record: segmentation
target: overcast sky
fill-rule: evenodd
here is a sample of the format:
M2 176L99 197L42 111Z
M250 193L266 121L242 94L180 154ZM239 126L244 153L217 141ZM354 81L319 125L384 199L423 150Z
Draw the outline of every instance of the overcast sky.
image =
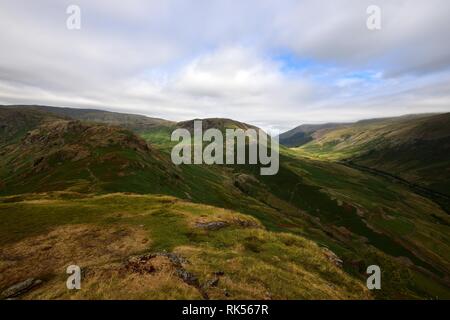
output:
M151 0L104 1L24 0L0 0L0 104L41 104L58 106L85 107L135 113L175 120L210 117L227 117L261 126L266 129L274 128L284 130L300 124L354 120L411 113L450 111L450 0L327 0L266 1L262 0L193 0L189 1ZM73 3L81 8L81 30L70 30L66 27L67 7ZM381 30L369 30L366 25L368 5L378 5L381 9Z

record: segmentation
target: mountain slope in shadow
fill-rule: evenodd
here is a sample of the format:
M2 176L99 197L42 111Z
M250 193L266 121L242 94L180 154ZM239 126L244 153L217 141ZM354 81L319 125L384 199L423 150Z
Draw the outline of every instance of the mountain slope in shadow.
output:
M10 143L0 150L1 157L0 161L1 169L0 173L1 185L0 194L5 194L52 191L57 190L70 190L80 192L112 192L116 191L144 193L170 191L173 195L179 184L177 170L168 157L162 154L133 133L120 127L69 120L44 117L36 121L37 117L43 115L39 112L30 111L29 117L30 123L24 124L23 128L32 129L23 134L23 129L13 131L3 135L6 140L12 134L16 135L17 143ZM22 115L22 110L17 112Z

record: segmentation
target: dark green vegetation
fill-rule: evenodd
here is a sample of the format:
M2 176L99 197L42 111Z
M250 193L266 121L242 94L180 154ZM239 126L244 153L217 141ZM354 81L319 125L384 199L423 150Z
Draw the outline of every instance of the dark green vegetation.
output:
M115 265L131 255L142 252L174 252L188 258L191 263L186 268L206 284L218 269L226 273L217 288L209 288L206 293L211 298L450 298L448 278L450 267L450 217L433 199L387 177L314 156L304 150L281 148L280 171L276 176L259 176L259 167L246 165L226 166L190 165L174 166L170 160L170 134L174 127L190 128L192 122L174 123L168 122L128 131L117 126L67 119L68 114L54 114L51 109L30 108L0 108L1 137L5 141L0 151L0 243L9 258L14 251L19 255L29 243L49 242L45 235L50 234L58 240L70 225L77 230L66 243L78 243L77 233L95 242L83 247L89 257L98 255L100 239L120 244L114 254L98 261L93 258L84 262L89 268L100 267L104 271L91 274L88 286L94 288L93 293L81 293L74 298L200 298L198 290L168 275L170 267L153 262L156 273L141 277L155 277L147 284L156 291L144 292L136 287L136 275L127 273L123 280L112 275L122 272ZM26 297L33 298L57 298L68 297L63 287L64 267L72 259L57 250L58 246L53 243L50 250L61 267L44 276L37 270L32 276L48 278L46 285ZM363 289L366 277L365 270L370 264L378 264L382 270L382 290L370 292ZM5 256L0 255L0 269L23 276L23 271L45 262L38 259L27 261L3 260ZM208 119L206 127L229 128L245 128L249 125L226 119ZM197 225L209 221L226 222L226 227L215 230L205 230ZM24 279L12 276L0 278L0 289ZM148 238L148 242L135 243L126 236L131 234L135 239ZM17 125L4 125L17 112ZM342 268L335 266L337 258L329 252L334 252L342 261ZM426 133L435 138L440 133ZM98 227L108 235L99 234ZM162 194L167 196L153 196L147 194Z
M153 192L162 191L171 184L176 184L177 170L159 151L150 147L146 142L127 130L117 127L83 123L78 121L66 120L56 120L51 122L47 122L24 134L19 143L6 146L0 151L1 157L1 164L0 177L2 186L0 194L8 194L62 190L68 190L84 192L113 192L119 190L129 192Z

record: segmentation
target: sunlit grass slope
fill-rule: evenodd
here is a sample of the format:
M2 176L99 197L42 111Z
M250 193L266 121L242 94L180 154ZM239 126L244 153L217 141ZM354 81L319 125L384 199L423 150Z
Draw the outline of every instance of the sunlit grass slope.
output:
M23 298L73 298L166 299L170 298L197 299L206 297L216 299L366 299L372 297L361 281L356 280L334 265L322 248L305 238L287 233L268 232L257 219L240 213L215 207L192 203L168 196L119 194L95 196L72 193L45 193L2 198L0 205L0 241L2 245L0 256L0 288L10 285L24 277L36 277L44 280L43 284ZM170 261L162 256L157 257L148 262L151 266L142 271L130 270L125 263L134 255L170 251L183 258L182 268L198 279L198 284L187 283L180 278ZM79 264L84 270L83 289L73 294L65 288L65 268L71 264ZM219 229L210 230L200 227L212 222L221 222L224 226Z
M346 160L357 164L384 171L402 178L408 181L422 185L436 191L449 195L450 185L450 113L435 115L428 115L393 118L384 120L363 121L341 127L316 132L315 137L312 141L299 147L298 151L307 156L327 160Z

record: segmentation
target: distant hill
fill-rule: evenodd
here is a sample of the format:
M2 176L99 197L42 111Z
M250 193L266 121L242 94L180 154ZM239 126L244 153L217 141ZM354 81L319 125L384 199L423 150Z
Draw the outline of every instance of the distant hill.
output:
M339 127L346 126L342 123L327 123L325 124L316 124L318 125L311 124L307 124L301 125L284 133L280 134L279 138L280 144L284 145L288 147L298 147L312 141L315 134L320 131L328 129L333 129Z
M222 131L226 129L243 129L241 130L253 129L258 130L259 128L255 126L234 120L230 119L222 118L207 118L203 119L195 119L186 121L178 122L177 125L178 128L183 128L187 129L192 133L194 129L194 121L201 120L202 124L203 130L206 130L212 128L218 129Z
M414 115L392 118L366 120L316 132L312 140L298 149L306 155L322 159L345 161L374 169L380 170L443 193L450 195L450 113L437 114Z
M8 130L2 134L3 139L13 136L16 141L8 144L0 149L0 194L62 190L70 190L80 192L112 192L116 190L134 192L152 192L165 190L171 194L177 194L177 170L168 157L152 147L145 141L130 131L120 127L100 124L94 124L71 120L52 118L38 110L16 110L15 114L21 130ZM0 109L0 115L5 116L5 111ZM11 109L7 109L6 114L11 116ZM24 133L25 127L28 131Z
M7 107L9 108L0 107L0 146L17 142L22 137L30 130L45 122L49 122L60 119L64 119L63 117L40 110L31 111L26 109Z
M158 118L153 118L141 115L121 113L91 109L87 109L65 108L61 107L39 106L35 105L29 106L16 105L12 106L0 106L2 108L9 108L17 110L34 110L49 113L60 117L64 117L84 121L109 124L118 125L135 132L145 132L161 126L170 126L175 124L175 122L170 121Z
M71 119L90 122L101 123L120 126L139 134L163 128L168 128L172 129L179 128L186 128L192 132L195 120L201 120L203 124L203 129L216 128L220 130L227 129L260 129L257 127L249 124L226 118L215 118L193 119L184 121L176 122L159 118L148 117L141 115L113 112L101 110L89 109L83 109L33 105L12 105L4 106L0 105L0 109L5 118L7 114L17 114L28 115L32 117L43 118ZM26 111L37 111L32 113Z
M332 130L340 128L379 123L397 122L401 120L416 119L435 115L433 114L412 114L398 117L380 118L367 119L352 123L348 122L342 123L309 124L303 124L299 126L280 134L280 144L290 148L295 147L299 147L311 141L319 138L323 135Z

